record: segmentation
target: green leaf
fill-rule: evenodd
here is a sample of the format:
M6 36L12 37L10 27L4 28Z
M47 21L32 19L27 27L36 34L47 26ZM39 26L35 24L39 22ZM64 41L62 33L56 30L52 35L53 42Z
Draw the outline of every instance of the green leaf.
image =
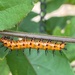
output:
M54 35L64 36L69 37L73 37L74 39L75 35L75 17L74 17L70 20L68 20L68 22L64 29L63 28L64 32L65 33L61 33L61 29L62 30L60 27L56 27L54 31L53 32ZM67 49L67 51L64 51L64 52L66 56L69 60L70 61L71 61L75 60L75 45L71 43L67 43L66 47ZM59 32L59 33L58 34L58 32Z
M3 60L8 53L10 51L8 49L4 47L2 43L0 43L0 60Z
M69 37L73 37L74 39L75 35L75 17L73 17L69 22L71 23L67 24L67 25L65 29L65 33L63 34L67 35L68 33ZM70 43L70 44L67 45L67 52L65 52L66 55L69 60L71 61L75 60L75 45Z
M47 33L49 34L53 34L54 30L56 27L60 27L62 30L64 28L67 22L66 21L71 19L73 17L54 17L50 18L50 19L46 21L46 24L45 28Z
M32 12L30 12L26 18L21 22L18 28L19 31L22 31L36 33L34 32L38 33L39 31L39 23L37 23L30 20L37 15L38 14L36 14Z
M58 9L62 4L75 4L75 0L47 0L47 7L46 11L49 12L51 12Z
M17 51L12 51L12 53L8 55L7 55L6 59L7 57L7 62L11 71L13 75L36 75L36 74L33 68L27 58L23 53L23 51L19 51L18 54L18 56L16 52Z
M55 10L61 6L59 5L61 5L66 1L64 0L60 1L62 0L50 0L49 2L48 0L47 7L47 12L51 12Z
M0 49L0 60L3 60L7 54L8 54L9 50L7 50L3 47L1 48Z
M71 62L75 60L75 45L71 43L69 43L66 45L67 51L64 51L65 54L69 61Z
M8 29L14 27L15 27L16 24L20 22L23 18L27 16L27 15L31 10L33 6L32 2L34 1L30 0L11 0L13 1L7 0L1 0L0 3L1 4L0 7L0 30L3 30Z
M4 60L0 60L0 75L9 75L10 71L6 61L6 59L2 59Z
M61 34L61 29L58 25L53 32L53 35L60 36ZM59 32L59 33L58 34L58 32Z
M70 4L75 4L75 0L65 0L65 3Z
M70 75L74 75L74 74L71 67L70 67L69 63L67 59L64 55L63 53L62 55L57 51L55 51L54 57L51 51L50 50L46 56L44 52L45 51L40 50L40 52L37 56L36 50L34 49L33 48L30 56L27 51L29 50L25 50L25 53L29 59L37 74L38 75L68 75L66 74ZM34 50L35 50L35 51L34 52Z

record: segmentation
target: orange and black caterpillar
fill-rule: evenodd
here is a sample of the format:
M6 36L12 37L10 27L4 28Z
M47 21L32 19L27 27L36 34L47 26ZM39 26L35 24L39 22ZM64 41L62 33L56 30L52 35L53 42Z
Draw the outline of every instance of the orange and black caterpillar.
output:
M38 53L40 48L41 49L45 50L45 52L46 54L48 50L52 50L54 54L54 50L55 52L56 50L60 52L61 52L62 49L65 49L65 43L64 42L60 43L56 43L49 41L38 40L38 41L33 39L29 39L25 38L21 40L11 40L10 38L6 37L2 37L0 40L0 42L2 42L4 46L10 49L10 50L14 50L21 49L29 48L29 53L31 49L36 49Z

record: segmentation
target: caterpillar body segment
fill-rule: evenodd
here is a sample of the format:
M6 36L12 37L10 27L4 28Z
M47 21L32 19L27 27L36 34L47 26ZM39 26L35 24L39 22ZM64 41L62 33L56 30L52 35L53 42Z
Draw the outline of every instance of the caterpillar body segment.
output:
M44 41L42 40L38 41L40 40L37 41L33 39L28 40L28 39L25 38L21 40L12 40L8 38L4 37L0 39L0 42L2 42L4 46L12 50L14 50L19 49L17 50L22 49L27 49L25 48L33 49L37 49L39 53L39 49L41 49L46 50L47 53L47 50L51 50L56 51L56 50L59 51L65 48L65 43L61 42L63 43L56 43L49 41Z

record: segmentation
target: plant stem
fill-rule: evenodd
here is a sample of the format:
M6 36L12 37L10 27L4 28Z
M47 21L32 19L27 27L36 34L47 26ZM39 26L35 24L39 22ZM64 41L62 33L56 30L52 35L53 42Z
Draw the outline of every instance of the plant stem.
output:
M50 40L55 41L59 41L62 42L60 41L65 42L75 43L75 38L65 37L60 37L54 36L43 34L42 35L40 34L29 33L23 32L10 31L0 31L0 34L5 36L9 36L20 37L24 38L25 37L37 39Z

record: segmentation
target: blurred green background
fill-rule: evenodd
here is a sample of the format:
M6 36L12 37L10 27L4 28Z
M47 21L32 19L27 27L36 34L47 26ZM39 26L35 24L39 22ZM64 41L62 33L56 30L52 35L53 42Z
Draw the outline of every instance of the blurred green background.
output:
M74 71L75 68L70 65L71 62L75 60L75 48L74 43L67 43L66 47L67 49L67 51L63 50L62 56L60 53L56 51L54 57L53 56L52 51L48 51L47 57L45 54L44 50L40 50L40 52L38 56L37 53L35 49L32 49L31 55L29 55L29 53L28 49L25 49L23 54L22 50L19 50L18 55L17 56L17 51L11 51L13 52L9 53L10 50L5 51L6 48L4 47L0 47L0 75L73 75L75 74ZM10 30L26 32L31 33L40 33L39 28L39 20L38 22L32 21L32 17L33 18L39 15L40 14L31 11L32 9L39 0L0 0L0 30ZM75 37L75 16L71 15L68 15L64 16L60 15L58 18L56 13L56 16L54 16L50 18L47 19L45 23L44 30L45 34L60 36L73 37ZM50 13L51 13L58 9L61 5L65 4L72 5L74 8L72 9L75 9L75 8L74 3L75 5L75 0L46 0L47 9L46 7L47 14ZM62 13L67 10L65 8L63 12L62 10ZM75 12L73 11L68 11L71 12ZM38 10L37 7L36 9ZM59 14L61 14L60 12Z

